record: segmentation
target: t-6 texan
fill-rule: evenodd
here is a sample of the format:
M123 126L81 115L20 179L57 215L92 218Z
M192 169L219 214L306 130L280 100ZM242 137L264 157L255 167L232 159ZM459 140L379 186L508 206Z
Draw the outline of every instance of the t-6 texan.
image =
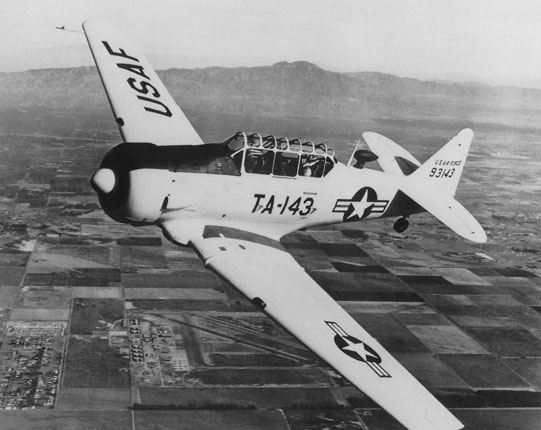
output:
M395 230L406 230L409 215L428 211L460 236L475 242L486 242L485 231L473 217L454 197L473 136L472 130L464 129L423 164L395 143L375 133L364 133L363 137L371 150L355 150L347 165L340 163L327 145L254 133L239 132L222 143L204 143L164 86L140 50L117 30L99 22L86 22L83 27L124 142L108 151L91 181L104 210L114 220L136 226L156 224L174 244L192 247L208 267L239 290L258 307L279 323L352 383L369 396L409 429L457 430L463 425L316 283L280 244L280 237L301 228L334 223L389 217L396 217ZM365 162L377 160L382 171L363 168Z

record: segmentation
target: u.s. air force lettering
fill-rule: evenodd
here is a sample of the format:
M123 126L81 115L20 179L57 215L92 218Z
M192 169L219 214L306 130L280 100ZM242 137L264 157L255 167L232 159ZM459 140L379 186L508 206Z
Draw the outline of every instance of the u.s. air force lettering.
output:
M354 337L346 333L338 323L330 321L324 321L335 334L334 341L338 348L345 354L356 360L366 363L379 377L392 377L381 365L382 359L376 351L365 343Z
M171 117L172 113L168 106L160 100L161 95L155 86L151 83L151 79L145 72L144 68L136 57L127 54L125 50L121 48L115 51L106 40L101 42L109 54L114 57L118 57L127 62L120 62L116 63L117 67L147 80L138 79L132 76L126 80L131 89L137 93L137 98L145 103L143 107L145 111L169 117Z
M389 202L388 200L378 200L377 193L373 188L367 187L363 187L350 199L338 199L332 212L344 213L343 221L357 221L365 218L372 214L380 214L384 212Z

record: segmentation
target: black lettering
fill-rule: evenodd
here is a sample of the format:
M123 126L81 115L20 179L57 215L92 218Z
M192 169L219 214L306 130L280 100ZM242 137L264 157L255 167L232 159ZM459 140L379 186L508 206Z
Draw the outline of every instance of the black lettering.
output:
M294 216L299 210L299 206L301 201L301 197L298 197L290 206L289 204L288 210L292 212Z
M102 42L109 54L113 56L117 56L129 59L138 62L140 61L135 57L129 55L121 48L120 47L118 51L113 51L113 50L110 46L107 41L102 41Z
M256 199L256 201L253 208L252 213L256 212L257 208L258 209L261 199L265 197L265 194L254 194L254 196Z
M288 204L289 200L289 196L286 196L285 202L283 204L282 208L280 212L280 215L283 214Z
M261 212L261 214L266 213L266 212L270 214L271 214L274 206L274 196L272 195L267 203L265 207Z
M145 78L146 79L150 80L150 79L144 72L144 68L142 67L143 66L126 63L117 63L117 67L127 70L140 76Z
M304 216L310 214L312 207L314 203L314 199L312 198L306 198L303 202L305 206L304 210L299 211L299 215Z
M158 91L153 85L148 82L144 81L142 81L138 83L136 79L134 78L129 78L127 81L131 88L138 92L142 94L147 94L149 93L149 89L153 92L150 94L154 97L158 98L160 97L160 93ZM140 87L135 86L139 83Z
M149 112L151 112L165 116L169 117L173 116L170 110L165 104L158 100L138 95L137 98L141 100L153 103L162 106L163 110L158 110L150 108L145 106L144 109Z

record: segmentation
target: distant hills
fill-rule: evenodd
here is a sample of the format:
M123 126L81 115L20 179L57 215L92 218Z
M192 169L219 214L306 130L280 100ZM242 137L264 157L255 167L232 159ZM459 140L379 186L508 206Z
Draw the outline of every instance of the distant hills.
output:
M182 108L195 113L257 116L277 119L300 118L335 120L356 122L374 119L392 119L409 120L434 118L465 123L491 123L538 127L533 118L541 118L541 90L510 87L496 87L475 83L439 82L405 78L376 72L338 73L325 70L311 63L299 61L291 63L283 62L263 67L184 69L160 70L159 75ZM0 74L0 87L2 91L0 106L16 108L42 106L58 109L96 108L101 109L107 108L107 100L94 66L65 69L48 69Z

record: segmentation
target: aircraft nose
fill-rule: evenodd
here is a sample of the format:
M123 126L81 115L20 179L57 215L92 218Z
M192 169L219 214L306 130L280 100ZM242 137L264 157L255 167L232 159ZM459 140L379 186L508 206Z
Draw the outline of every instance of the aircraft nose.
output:
M100 168L93 176L91 179L91 184L95 190L106 194L110 193L114 189L116 182L116 178L114 173L111 169L105 168Z

